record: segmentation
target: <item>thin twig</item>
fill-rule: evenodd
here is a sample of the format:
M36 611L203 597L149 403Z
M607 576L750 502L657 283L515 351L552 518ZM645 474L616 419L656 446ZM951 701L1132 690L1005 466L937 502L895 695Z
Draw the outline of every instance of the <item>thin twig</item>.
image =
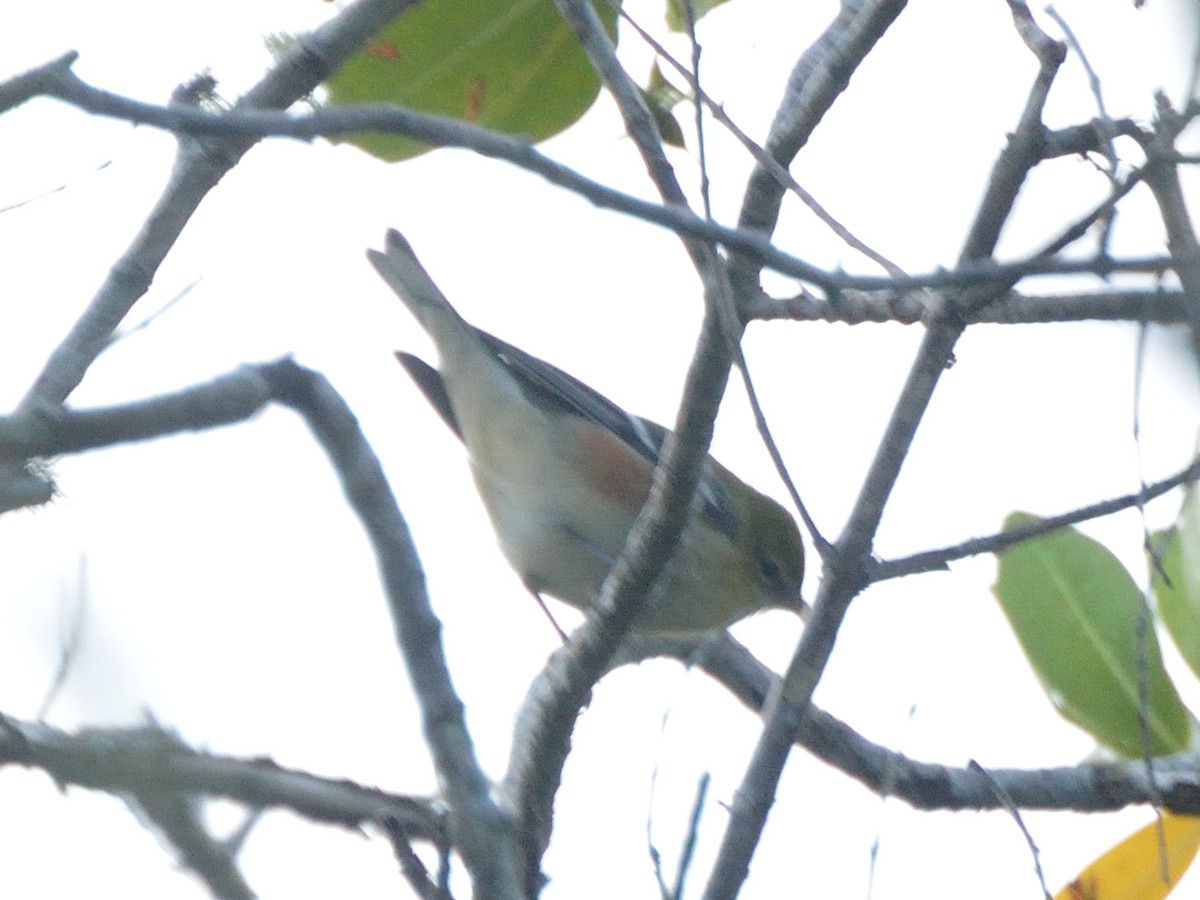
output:
M521 894L520 862L511 823L492 798L491 785L478 760L465 719L465 708L454 687L441 637L441 624L432 610L415 546L378 461L347 404L324 378L287 360L263 370L277 398L300 413L333 465L348 502L367 532L379 567L398 646L421 711L424 732L446 799L456 846L472 876L477 897L507 900Z
M1015 821L1028 846L1033 862L1035 872L1045 900L1051 900L1051 895L1047 886L1040 859L1040 852L1038 847L1027 827L1019 810L1003 787L991 775L987 769L972 759L969 763L969 768L983 776L993 788L1002 806Z
M1113 141L1116 131L1113 121L1107 111L1103 96L1102 84L1098 75L1092 66L1081 44L1065 19L1053 5L1048 5L1045 11L1060 27L1068 44L1078 57L1087 75L1089 86L1097 105L1101 136L1104 146L1104 155L1108 165L1106 172L1111 182L1115 184L1117 175L1118 156Z
M117 794L151 790L229 799L257 809L287 809L310 821L357 830L388 814L402 821L414 839L437 843L446 841L445 820L429 799L393 794L356 784L343 778L333 779L283 767L263 757L248 759L193 750L174 735L152 725L124 728L88 728L73 734L41 723L27 722L0 714L0 765L42 769L57 782Z
M147 329L163 315L169 311L191 293L191 291L202 281L202 276L194 279L177 292L157 309L152 312L135 324L126 329L114 332L108 343L109 347L139 332Z
M1064 527L1099 518L1142 505L1180 486L1200 480L1200 457L1179 472L1163 480L1147 485L1139 491L1095 503L1055 516L1044 518L984 537L974 538L957 544L896 559L873 563L870 572L870 581L876 582L918 573L944 570L950 561L988 553L997 553L1013 545Z
M391 816L383 816L380 823L392 846L393 852L405 880L421 900L452 900L451 896L444 886L433 878L413 847L413 839L403 823Z
M709 113L729 131L755 159L757 163L783 187L794 194L822 222L848 246L874 262L892 277L904 277L904 271L856 236L840 222L773 157L738 126L721 105L707 94L687 66L680 62L630 15L623 5L611 0L621 16L638 33L640 38L687 80L696 101L707 107Z
M700 276L705 292L705 315L673 432L667 438L649 497L628 536L624 550L606 578L595 607L596 615L588 620L568 645L555 653L531 689L519 714L504 794L507 806L520 821L520 839L526 854L526 887L533 892L539 880L540 860L550 836L553 805L577 716L597 679L603 674L622 637L628 632L654 582L668 562L689 516L712 434L713 423L729 374L731 357L721 313L726 286L723 265L711 245L683 235L682 241ZM560 11L574 30L592 64L617 103L629 135L642 158L650 177L666 206L686 208L686 198L665 155L661 138L641 93L617 60L613 45L589 0L559 0Z
M63 191L68 187L70 183L63 183L29 197L12 203L6 206L0 207L0 215L11 211L36 202ZM112 160L106 160L84 174L90 175L103 170L112 164Z
M86 555L81 554L78 565L74 595L74 602L70 604L70 608L63 610L66 623L59 650L59 661L54 674L37 712L37 720L44 720L63 686L78 655L83 639L89 603L90 589Z
M154 275L200 202L258 138L244 134L201 144L193 140L181 142L178 158L165 189L136 237L116 263L80 318L51 354L21 402L21 409L61 404L76 387L136 301L145 293ZM239 101L238 108L263 107L282 109L310 93L333 70L352 55L375 33L416 0L356 0L309 35L297 40L266 75ZM0 86L0 110L29 98L30 87L70 84L72 55L65 56L44 71L22 75ZM198 111L182 105L172 108L193 113Z
M862 585L857 560L868 556L873 527L851 531L851 542L838 545L847 566L826 564L818 599L824 618L808 621L785 681L797 702L781 702L782 695L777 689L768 704L763 730L746 773L734 797L730 815L704 895L707 900L725 900L738 894L749 872L750 861L758 845L798 724L829 654L841 615L834 608L846 604ZM780 163L789 162L848 82L849 78L905 4L904 2L843 2L840 16L798 62L766 144ZM740 225L763 231L773 229L782 193L768 173L756 172L744 196ZM740 260L734 276L739 290L749 292L756 279L755 268ZM865 505L861 497L854 510L861 515Z
M1000 785L1017 808L1085 812L1112 811L1162 800L1163 808L1182 813L1200 814L1200 752L1185 752L1155 760L1159 794L1151 788L1141 759L1107 763L1084 763L1040 769L992 768L987 779L969 768L920 761L866 739L850 725L812 705L802 717L795 743L833 768L862 783L867 790L899 799L914 809L948 811L1002 809L994 785ZM695 642L635 637L625 645L621 663L626 664L653 657L669 657L690 665L693 661L754 713L762 713L777 676L726 633L706 642L704 652L697 655Z
M824 559L830 554L831 544L823 535L802 499L769 426L750 372L748 362L740 344L735 347L735 363L743 377L743 382L755 421L757 430L781 480L814 543L820 557Z
M1038 295L1011 292L966 316L968 324L1039 324L1090 321L1107 321L1149 323L1162 325L1185 324L1189 321L1188 298L1184 291L1162 287L1142 290L1112 289L1101 292ZM806 293L790 298L777 299L761 296L746 311L750 319L837 322L851 324L896 322L902 324L917 324L928 320L935 315L941 301L936 295L924 290L907 292L883 291L864 292L855 290L838 293L836 303Z
M851 76L906 6L904 0L888 2L865 2L842 2L837 18L799 58L791 73L764 147L770 163L761 161L749 180L743 196L738 226L754 232L771 235L776 226L785 190L792 187L790 177L780 178L834 102L847 87ZM842 237L893 275L900 270L845 232L839 232ZM735 271L735 283L755 281L757 261L746 260ZM838 231L831 215L821 219Z
M705 772L700 777L681 852L673 895L676 898L682 898L688 875L690 871L698 841L699 827L711 781L711 773Z
M253 900L256 896L237 865L236 853L209 833L204 821L200 802L196 797L171 792L143 790L126 795L126 802L141 822L176 850L179 864L196 875L218 900Z
M1104 257L1070 260L1033 258L1007 263L976 259L934 272L880 277L825 270L773 246L764 234L746 227L732 228L704 220L684 207L648 202L600 184L546 157L526 142L457 120L384 105L365 105L289 114L241 108L222 114L189 107L161 107L121 97L88 86L68 71L40 94L57 97L95 114L110 116L179 133L243 138L273 136L306 139L366 131L401 134L434 146L461 147L504 160L584 197L599 207L611 209L751 257L767 268L812 284L832 294L847 290L905 290L923 288L956 288L1039 275L1142 273L1157 274L1174 269L1175 262L1169 255L1115 260Z
M689 81L695 87L697 94L693 99L694 114L700 175L700 188L705 220L713 221L710 191L710 179L707 162L707 146L704 123L704 104L699 100L701 47L696 34L696 17L692 0L680 0L692 51L691 58L691 68L688 74Z
M243 421L257 413L271 400L272 392L261 368L245 366L233 372L182 390L115 406L85 410L68 410L61 407L35 408L0 417L0 452L9 457L61 455L189 431L204 430Z

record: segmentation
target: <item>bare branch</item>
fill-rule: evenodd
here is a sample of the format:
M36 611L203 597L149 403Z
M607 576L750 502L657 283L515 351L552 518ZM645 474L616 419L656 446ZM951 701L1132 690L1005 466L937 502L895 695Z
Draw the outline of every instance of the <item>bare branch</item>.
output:
M156 791L230 799L254 808L285 808L316 822L358 829L388 814L403 822L414 839L437 843L445 841L445 823L429 799L401 796L361 786L342 779L331 779L280 766L261 757L250 760L193 750L169 732L152 725L134 728L92 728L73 734L39 723L25 722L0 714L0 766L12 765L43 770L58 783L114 793Z
M258 367L247 367L199 387L119 407L87 411L21 412L0 420L0 446L11 453L66 452L225 424L253 415L270 398L298 410L333 463L348 500L366 530L376 556L402 654L423 715L425 735L447 795L455 841L484 896L508 897L517 896L517 859L508 822L490 798L490 786L475 757L461 702L453 688L440 637L440 624L430 609L423 576L410 535L377 459L347 406L324 378L287 360Z
M586 54L607 89L612 93L622 116L626 131L636 146L646 166L648 174L665 203L687 207L687 199L666 156L657 126L638 87L625 71L616 56L613 44L591 4L574 0L556 0L559 10L575 32Z
M53 676L37 712L37 720L44 720L66 681L77 658L83 640L89 607L90 588L86 555L80 555L73 600L68 608L63 610L65 625L59 649L59 660Z
M453 900L447 885L448 865L448 855L447 848L441 848L440 858L441 862L439 876L435 881L413 847L413 837L403 823L390 816L384 816L380 823L392 844L394 853L402 874L416 895L423 900Z
M1027 528L883 563L870 557L876 529L929 399L967 324L978 322L1057 321L1096 318L1196 323L1200 305L1200 251L1178 181L1173 113L1166 109L1152 140L1128 119L1048 132L1041 123L1042 108L1063 49L1040 32L1024 4L1010 0L1015 26L1043 64L1016 133L998 162L955 270L908 277L892 265L887 279L825 272L770 245L784 186L800 190L785 169L905 3L846 0L840 18L799 62L746 198L739 229L722 227L688 210L651 120L586 0L561 0L617 101L663 201L653 204L597 184L523 143L464 123L390 107L361 107L295 115L254 112L256 106L284 108L323 78L369 32L409 4L407 0L359 0L333 24L308 39L231 113L137 103L87 86L71 73L71 55L0 85L0 112L35 95L54 95L85 109L183 133L176 171L151 217L30 389L18 412L0 421L0 496L48 497L49 485L23 482L28 459L243 421L274 400L301 413L328 454L373 544L397 633L450 809L450 837L427 801L416 801L392 834L397 857L414 888L428 897L446 897L446 847L460 848L481 897L507 897L534 889L574 720L679 537L742 324L729 314L735 292L742 317L923 322L929 331L838 543L823 546L826 567L816 611L784 679L744 659L733 663L719 640L694 658L766 717L763 738L741 788L707 897L733 896L745 876L789 749L796 741L831 765L922 808L1108 808L1159 800L1172 809L1200 810L1196 755L1156 760L1152 782L1143 764L984 772L915 762L870 741L810 704L847 606L866 583L944 566L950 560L997 550L1040 532L1135 505L1200 476L1200 459L1171 479ZM476 760L409 534L376 459L342 400L322 378L287 361L245 369L186 391L107 409L68 411L62 406L147 286L200 200L262 134L308 137L371 129L398 132L441 146L462 146L509 161L603 205L674 230L682 236L704 282L707 315L671 449L627 550L606 583L603 615L554 656L523 708L501 806ZM200 827L186 795L232 796L202 780L275 799L242 802L291 807L301 788L321 795L309 804L368 803L366 789L193 752L160 732L96 732L73 736L0 718L0 762L71 771L65 781L130 792L220 896L249 896L231 861ZM1151 159L1144 171L1167 222L1172 256L1133 260L1047 258L1113 210L1144 172L1117 184L1109 198L1037 255L1014 264L989 259L1029 169L1054 155L1110 149L1116 134L1139 136ZM1010 291L1027 274L1177 271L1185 289L1029 297ZM828 296L772 301L750 286L762 264L821 288ZM433 840L442 852L443 871L431 877L409 840ZM343 825L389 818L405 799L381 795L387 802ZM732 288L718 246L744 267ZM707 102L693 73L687 73L697 97ZM137 764L110 758L129 753Z
M1095 320L1151 323L1165 325L1187 323L1189 315L1186 295L1178 290L1164 288L1155 290L1131 290L1115 289L1103 292L1050 295L1032 295L1012 292L967 316L967 324L1043 324ZM761 294L746 311L752 319L839 322L850 324L895 322L913 324L927 321L935 314L939 304L937 296L925 291L902 292L890 291L843 291L828 301L805 294L779 300Z
M856 0L842 3L837 18L802 55L793 69L765 144L766 153L785 171L839 95L845 90L853 73L906 6L905 0ZM751 177L744 196L738 224L740 228L764 234L772 234L779 215L784 189L774 174L774 167L760 164ZM739 260L735 282L752 282L755 271Z
M190 107L160 107L106 93L83 83L68 70L38 93L61 98L89 111L180 133L226 137L275 136L302 138L339 135L370 130L399 134L437 146L461 147L504 160L539 175L551 183L581 195L601 208L613 209L691 237L718 244L759 260L764 266L815 285L832 295L827 302L836 305L840 291L903 291L931 288L963 287L1036 275L1143 273L1160 274L1175 267L1171 256L1116 260L1100 257L1070 260L1048 259L1041 255L1010 263L976 260L962 262L952 270L893 277L868 276L823 270L775 247L760 233L709 222L682 207L651 203L593 181L548 158L527 143L462 121L389 106L368 105L319 110L302 115L241 109L219 114ZM1089 124L1048 136L1046 148L1058 153L1079 153L1095 145L1094 126ZM1092 218L1079 223L1085 231Z
M844 2L838 18L797 63L767 141L767 149L782 165L791 161L881 35L902 11L905 2ZM808 702L832 643L841 614L832 614L824 628L810 619L793 662L795 669L808 643L827 641L828 647L814 654L807 684L800 687L795 708L777 700L772 700L754 757L735 796L730 816L704 896L708 900L735 897L747 877L750 861L758 844L795 729L795 718ZM739 225L763 232L772 231L780 206L782 190L766 170L758 169L745 193ZM860 553L852 545L837 548L851 564L838 568L839 561L825 557L826 576L822 579L822 591L844 589L844 604L858 589L860 578L852 570ZM745 296L753 296L756 271L738 259L733 280ZM860 555L866 557L873 528L858 532L866 537ZM790 671L788 681L794 684L801 679ZM828 599L820 605L828 610L832 605Z
M235 851L213 838L204 824L200 804L196 797L170 792L144 790L127 796L127 802L147 828L155 832L177 851L179 864L202 880L214 896L223 900L253 900L256 896L237 866Z
M1186 294L1193 345L1197 359L1200 360L1200 242L1197 238L1180 179L1177 164L1171 160L1174 149L1174 140L1190 120L1189 116L1175 113L1164 94L1158 97L1158 119L1152 138L1144 146L1150 158L1146 174L1147 183L1158 205L1167 233L1167 243L1173 259L1177 260L1177 272Z
M1137 492L1099 502L1056 516L1029 523L985 537L975 538L947 547L920 553L894 560L874 563L870 577L872 582L924 572L943 570L950 561L988 553L995 553L1021 542L1061 528L1109 515L1127 509L1138 507L1178 487L1200 479L1200 458L1180 472L1164 480L1145 486Z
M86 410L69 410L55 406L29 408L0 418L0 453L6 456L45 456L79 452L122 443L141 441L185 431L204 430L243 421L257 413L272 397L272 389L263 376L263 369L247 366L206 383L175 392L116 406Z
M858 238L828 212L811 193L804 188L792 177L791 173L739 127L725 111L722 105L711 98L701 87L689 68L678 61L633 18L624 7L620 5L618 12L638 33L640 38L687 80L695 99L741 143L755 159L757 163L786 189L798 197L827 227L850 247L876 263L892 277L903 277L905 273L897 266Z
M208 142L183 141L171 178L137 237L116 263L81 317L52 354L22 401L22 408L61 404L75 388L135 302L145 293L156 271L204 196L257 140L243 136ZM310 92L372 35L416 0L358 0L311 34L298 40L263 79L239 103L237 108L256 107L285 108ZM28 83L18 76L18 90L0 88L0 110L27 97ZM66 79L72 56L59 59L51 68Z
M682 239L704 286L705 315L673 432L667 438L648 498L629 534L623 552L606 578L592 616L567 646L556 652L530 692L520 712L504 791L511 811L522 820L521 839L526 851L526 885L531 892L537 889L542 856L552 827L552 806L578 712L640 610L653 585L669 561L690 514L711 439L713 424L730 371L733 344L740 338L741 323L733 312L724 265L711 245L686 236ZM611 42L589 0L562 0L558 7L577 34L591 62L615 98L629 132L665 205L686 208L686 198L664 153L660 135L639 90L620 65Z
M285 360L263 371L278 398L302 415L339 475L348 502L366 530L376 556L403 660L422 712L424 731L450 811L451 836L471 872L478 898L514 898L521 895L519 865L511 822L492 800L490 783L480 767L466 723L464 706L454 689L441 638L441 624L431 609L415 547L378 460L344 401L324 378Z
M1086 54L1069 24L1053 5L1046 7L1046 12L1061 28L1068 44L1078 57L1087 75L1089 86L1095 99L1099 116L1097 135L1103 153L1108 164L1106 172L1111 182L1115 183L1119 158L1113 142L1117 132L1113 122L1107 111L1100 79L1090 63Z
M1051 895L1047 887L1043 870L1041 865L1040 852L1038 846L1026 825L1020 811L1002 785L998 783L984 767L974 760L970 760L968 769L982 775L991 784L1002 807L1010 814L1027 844L1034 866L1035 872L1045 900L1052 900Z
M953 349L966 326L960 314L982 306L1012 286L1001 284L970 291L946 304L930 324L844 530L825 566L826 570L805 629L784 678L767 703L765 726L731 809L731 816L706 897L714 899L734 896L746 876L795 735L830 656L838 630L851 601L865 585L873 540L886 504L938 380L952 356ZM1041 111L1063 55L1062 47L1031 39L1024 4L1010 0L1019 33L1038 48L1040 68L1016 131L996 163L960 259L973 260L990 256L1024 179L1040 159Z
M953 811L1007 809L996 793L999 786L1016 809L1088 812L1113 811L1133 805L1151 805L1160 799L1164 808L1181 813L1200 814L1200 753L1190 752L1155 759L1155 777L1158 793L1149 782L1143 760L1095 763L1039 769L990 768L986 777L971 767L957 767L919 761L868 740L846 723L812 705L800 718L795 742L826 763L861 782L867 790L903 800L915 809ZM725 687L750 710L762 713L780 678L726 633L701 643L632 636L625 646L619 664L666 656L700 668Z

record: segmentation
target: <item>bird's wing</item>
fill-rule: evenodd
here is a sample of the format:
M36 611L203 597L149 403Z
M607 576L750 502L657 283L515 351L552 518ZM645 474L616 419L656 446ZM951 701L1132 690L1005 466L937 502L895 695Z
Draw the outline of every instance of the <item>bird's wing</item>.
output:
M477 327L476 333L515 379L530 401L541 406L584 418L611 432L652 465L658 464L668 430L660 424L631 414L587 384L555 366ZM436 370L419 358L406 353L396 353L397 358L447 425L461 438L461 432L441 376ZM716 479L703 479L701 489L704 502L702 514L716 529L732 537L736 536L739 522L731 501Z
M436 369L418 357L405 352L398 351L394 355L444 422L459 439L463 439L462 431L451 404L450 398L441 375Z

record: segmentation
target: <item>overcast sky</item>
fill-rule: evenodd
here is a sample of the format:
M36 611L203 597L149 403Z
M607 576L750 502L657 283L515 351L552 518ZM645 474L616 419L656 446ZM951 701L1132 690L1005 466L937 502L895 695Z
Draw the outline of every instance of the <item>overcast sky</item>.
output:
M349 148L271 140L254 149L206 200L127 324L134 325L194 283L181 303L104 354L70 401L78 407L136 399L289 353L326 374L351 404L381 458L422 553L459 686L488 772L502 775L516 705L557 640L498 553L455 442L390 358L394 348L428 352L426 339L362 257L392 225L402 230L466 318L568 369L637 413L671 421L700 315L700 288L677 239L650 226L602 211L500 163L449 150L390 167ZM239 427L64 459L54 466L63 494L48 508L0 517L0 712L33 719L50 682L69 610L85 602L84 646L48 721L63 728L136 722L148 712L195 745L421 795L435 789L369 551L325 461L294 414L274 409ZM1136 334L1132 326L973 327L939 388L886 515L876 551L887 558L995 531L1013 508L1049 514L1132 490L1180 468L1194 450L1199 393L1176 334L1152 334L1142 391L1142 443L1132 440ZM912 3L821 126L792 171L846 226L911 272L952 265L993 160L1016 121L1036 69L1001 1ZM995 563L983 557L938 574L875 586L854 603L817 701L866 735L921 760L1001 766L1070 765L1092 752L1091 741L1052 712L989 592ZM701 676L662 663L615 674L583 715L560 801L546 897L653 896L644 842L648 814L670 867L699 773L714 774L700 856L711 853L756 735L755 720ZM0 400L11 407L132 237L164 185L174 150L170 137L38 101L0 118L0 209L29 201L0 215L0 293L8 314L0 335ZM795 753L754 868L746 896L866 896L870 846L880 843L874 898L947 898L984 885L991 896L1039 897L1025 840L1006 815L917 814ZM761 324L750 326L745 349L776 437L800 490L827 538L837 537L920 338L919 327ZM154 102L206 66L232 98L270 65L262 34L308 27L332 12L322 2L113 3L26 4L0 31L4 76L77 48L77 73L98 86ZM183 898L206 896L113 798L73 789L61 795L45 776L0 769L5 882L23 897L80 891ZM702 22L706 88L751 135L762 137L794 59L836 12L836 4L736 0ZM1169 4L1073 2L1059 3L1102 77L1109 113L1149 119L1156 87L1178 97L1186 78L1184 30ZM396 897L396 869L387 844L268 814L244 849L244 869L260 895ZM1107 188L1090 162L1064 159L1031 181L1001 248L1015 257L1087 209ZM582 122L541 149L597 179L648 197L650 189L611 104L602 99ZM1027 815L1052 891L1150 813L1137 809L1112 816ZM719 420L715 455L758 487L784 498L735 384ZM820 266L870 270L797 206L784 212L777 243ZM709 143L716 216L732 224L751 160L719 133ZM735 633L775 666L789 658L799 627L782 612L744 622ZM1134 197L1117 225L1116 253L1160 253L1164 245L1147 200ZM1077 124L1096 113L1078 62L1069 61L1052 98L1049 125ZM1131 513L1088 526L1142 578L1141 520ZM699 171L690 151L672 157L693 196ZM638 74L650 58L625 34L622 53ZM654 3L636 2L630 12L659 31ZM1152 525L1171 521L1176 497L1151 507ZM1181 693L1198 709L1196 685L1176 668ZM241 821L233 810L217 809L219 829Z

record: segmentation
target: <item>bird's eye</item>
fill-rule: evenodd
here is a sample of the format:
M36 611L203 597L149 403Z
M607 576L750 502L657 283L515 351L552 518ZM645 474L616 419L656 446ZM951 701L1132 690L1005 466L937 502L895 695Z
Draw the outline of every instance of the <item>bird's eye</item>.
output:
M761 583L771 592L775 594L780 594L784 591L783 577L779 565L772 559L763 557L758 560L758 576Z

